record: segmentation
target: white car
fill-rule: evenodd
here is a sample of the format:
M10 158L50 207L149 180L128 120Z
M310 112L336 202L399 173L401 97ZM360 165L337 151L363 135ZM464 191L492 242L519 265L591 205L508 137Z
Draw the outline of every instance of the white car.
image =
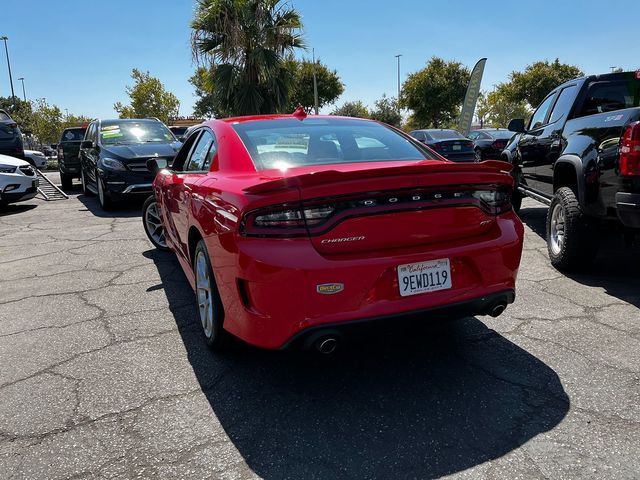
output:
M32 166L26 161L12 157L0 154L0 207L10 203L14 203L31 199L37 195L38 180L36 173Z
M37 169L42 169L46 167L47 159L43 152L32 150L28 150L24 149L24 154L27 159L27 161L31 160L33 165L35 165Z

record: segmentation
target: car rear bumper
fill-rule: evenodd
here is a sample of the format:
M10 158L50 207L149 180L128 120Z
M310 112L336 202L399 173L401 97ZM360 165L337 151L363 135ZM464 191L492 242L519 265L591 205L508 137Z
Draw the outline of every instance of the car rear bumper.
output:
M640 193L632 193L618 192L616 195L616 203L618 219L627 227L636 229L640 229Z
M80 164L79 160L70 161L66 160L58 161L58 164L60 173L67 175L72 176L80 177Z
M211 236L208 245L225 310L225 328L238 337L256 346L273 349L282 348L298 336L326 327L347 326L354 323L430 312L422 317L422 321L436 321L446 316L484 315L498 299L511 304L522 250L523 226L515 214L510 212L498 217L490 231L470 239L415 247L403 253L373 252L352 257L344 255L326 257L317 253L306 238L274 241L269 239L240 239L236 265L216 265L216 247ZM397 265L447 258L451 265L452 288L405 297L399 295ZM342 289L331 295L318 293L318 285L340 284Z

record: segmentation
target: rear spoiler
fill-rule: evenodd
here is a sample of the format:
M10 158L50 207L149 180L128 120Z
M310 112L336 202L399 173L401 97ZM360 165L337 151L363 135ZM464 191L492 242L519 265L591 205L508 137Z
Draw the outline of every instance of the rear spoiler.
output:
M281 178L245 188L243 192L251 194L259 194L298 187L308 187L330 183L371 178L378 178L388 176L402 176L415 174L450 173L455 174L459 173L496 174L502 175L511 173L512 165L507 162L495 160L489 160L478 163L463 163L443 162L439 164L421 162L414 164L395 167L375 168L367 170L346 171L330 170Z

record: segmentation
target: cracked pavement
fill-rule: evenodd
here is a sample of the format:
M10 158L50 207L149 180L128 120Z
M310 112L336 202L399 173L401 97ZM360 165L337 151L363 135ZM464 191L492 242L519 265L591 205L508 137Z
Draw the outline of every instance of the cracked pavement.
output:
M193 295L173 254L153 250L143 231L139 215L140 204L105 215L94 200L74 192L69 200L46 203L36 199L0 212L0 477L5 478L181 478L185 479L306 478L618 478L640 478L640 258L638 248L626 250L618 237L607 238L592 273L566 276L550 267L543 238L545 209L527 199L521 213L526 225L526 240L515 303L500 318L471 318L435 328L414 323L401 329L368 330L336 356L324 359L304 352L266 352L238 344L224 354L213 355L205 348L196 319Z

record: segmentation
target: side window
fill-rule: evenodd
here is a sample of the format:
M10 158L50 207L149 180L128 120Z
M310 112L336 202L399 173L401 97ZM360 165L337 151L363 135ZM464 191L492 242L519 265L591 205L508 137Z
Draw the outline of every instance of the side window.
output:
M192 152L185 169L187 171L203 171L205 159L210 147L212 146L214 139L212 133L205 129L200 137Z
M471 132L467 135L467 139L468 138L472 140L475 140L481 135L477 132Z
M548 96L540 105L533 115L530 121L529 126L529 130L532 130L544 125L547 115L555 97L555 92Z
M577 93L577 86L572 85L563 89L560 94L553 108L549 122L549 123L553 123L562 118L563 117L567 117L570 110L573 104L575 97Z
M212 141L209 148L207 153L206 154L202 168L202 170L207 171L209 171L210 168L214 158L217 151L217 144L215 140L215 137L212 137Z

